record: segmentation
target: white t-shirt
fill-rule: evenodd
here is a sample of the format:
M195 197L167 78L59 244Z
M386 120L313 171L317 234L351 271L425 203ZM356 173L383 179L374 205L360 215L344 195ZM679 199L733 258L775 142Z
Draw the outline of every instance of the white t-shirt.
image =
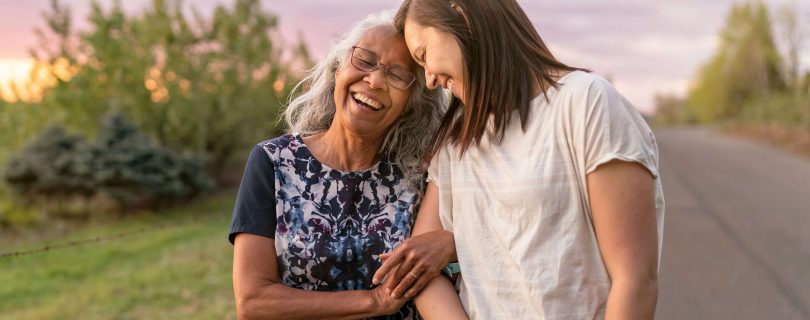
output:
M436 183L439 190L440 218L444 228L453 232L462 275L459 282L460 298L467 314L473 319L603 319L611 284L597 242L591 217L586 176L600 165L615 159L641 163L655 178L659 258L663 231L664 202L658 170L658 149L652 132L639 113L605 80L590 73L575 71L558 80L559 87L548 90L549 103L542 95L533 100L525 133L515 112L500 144L491 142L486 135L478 147L471 147L460 160L455 147L445 147L434 158L429 169L429 179Z

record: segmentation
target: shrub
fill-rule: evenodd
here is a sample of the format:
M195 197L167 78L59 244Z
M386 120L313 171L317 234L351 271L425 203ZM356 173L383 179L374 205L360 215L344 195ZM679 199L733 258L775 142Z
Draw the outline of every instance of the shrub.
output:
M99 133L94 152L94 180L102 193L109 196L125 207L148 205L158 207L191 197L211 187L212 183L205 173L203 161L192 157L181 156L152 142L144 135L120 113L114 113L106 117Z
M45 201L47 213L52 213L51 204L55 202L60 213L64 201L82 197L87 208L92 197L101 194L111 199L123 210L144 207L157 208L190 198L214 186L206 174L204 162L197 157L178 154L154 143L144 135L118 111L106 116L95 144L89 144L80 136L71 134L59 126L49 127L27 144L7 162L3 171L3 178L10 187L29 202Z
M63 128L56 126L50 126L22 148L20 152L12 156L6 164L3 173L3 178L12 189L24 195L31 197L43 197L49 199L59 199L72 196L78 196L91 197L95 192L95 186L92 177L92 165L91 148L82 137L68 133Z

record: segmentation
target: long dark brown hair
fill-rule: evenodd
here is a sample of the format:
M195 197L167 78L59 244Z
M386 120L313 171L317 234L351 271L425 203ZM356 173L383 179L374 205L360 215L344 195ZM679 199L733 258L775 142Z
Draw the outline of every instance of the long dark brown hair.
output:
M434 139L427 157L426 162L448 142L459 147L459 157L472 145L478 145L486 132L490 115L494 121L494 138L497 142L502 139L513 110L519 112L521 127L525 132L531 103L537 85L545 97L547 89L556 85L554 75L577 70L588 71L568 66L555 58L537 32L528 17L515 0L404 0L395 17L395 25L403 33L406 19L410 19L418 24L451 34L457 41L462 53L462 63L465 67L463 78L466 106L458 99L453 97Z

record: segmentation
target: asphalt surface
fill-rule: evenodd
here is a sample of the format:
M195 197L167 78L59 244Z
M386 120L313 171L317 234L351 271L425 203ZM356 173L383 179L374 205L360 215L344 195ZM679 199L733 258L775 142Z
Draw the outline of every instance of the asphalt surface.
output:
M660 165L666 205L664 241L659 279L659 300L656 319L810 319L810 160L772 147L716 133L708 129L688 128L659 129L655 132L660 150Z

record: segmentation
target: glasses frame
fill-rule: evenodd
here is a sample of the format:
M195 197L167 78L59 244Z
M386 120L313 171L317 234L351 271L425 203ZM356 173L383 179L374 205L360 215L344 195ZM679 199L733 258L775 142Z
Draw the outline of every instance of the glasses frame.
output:
M392 84L388 76L396 76L389 73L391 66L381 63L380 63L378 55L373 51L357 46L352 46L351 59L351 63L357 70L370 73L382 69L383 71L385 80L388 85L397 89L404 91L409 89L417 79L416 75L409 71L408 70L408 74L412 77L410 81L404 88L400 88L397 86ZM355 60L356 59L369 63L373 61L366 61L360 58L355 56L355 51L358 49L362 50L373 56L375 61L372 62L376 64L371 68L364 68L360 66L359 67Z

